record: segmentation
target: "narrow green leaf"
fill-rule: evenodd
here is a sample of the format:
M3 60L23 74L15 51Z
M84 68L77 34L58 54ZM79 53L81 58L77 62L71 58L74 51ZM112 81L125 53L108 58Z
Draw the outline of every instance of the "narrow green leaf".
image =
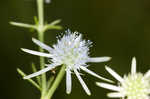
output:
M32 68L33 72L37 72L37 71L36 67L34 63L32 63ZM41 81L40 76L36 76L37 81L39 84L40 85L41 85Z
M47 88L48 90L51 86L55 78L54 74L53 76L51 76L47 83Z
M41 91L41 89L39 85L34 81L31 79L27 79L27 81L28 81L38 89ZM17 68L17 72L23 77L27 75L21 70L22 69Z
M10 24L15 26L27 28L31 28L35 29L37 28L33 25L24 23L14 22L10 22Z
M34 16L34 21L37 26L39 24L37 16Z
M44 31L55 29L57 30L61 30L63 28L61 26L57 25L47 25L44 27Z
M56 20L50 23L50 25L55 25L61 22L61 19L57 19L59 20Z

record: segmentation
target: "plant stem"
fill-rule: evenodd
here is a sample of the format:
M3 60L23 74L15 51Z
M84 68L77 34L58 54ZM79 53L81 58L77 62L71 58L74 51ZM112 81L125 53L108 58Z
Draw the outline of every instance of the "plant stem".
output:
M41 78L42 84L41 83L42 86L42 94L43 96L46 92L46 74L45 73L41 75L43 77ZM45 60L44 57L40 57L40 63L41 69L43 69L45 64ZM44 35L43 34L45 33L39 33L39 40L42 42L44 42ZM39 47L39 51L41 52L45 52L44 51L43 49Z
M64 64L61 68L61 69L58 74L55 80L54 81L54 82L48 92L48 94L47 94L45 99L51 99L52 96L56 90L62 79L65 73L65 70L66 66Z
M44 4L43 0L37 0L38 18L39 23L38 26L38 39L42 42L44 42L44 34L43 30L44 26ZM41 84L42 82L42 97L45 95L46 91L46 74L44 74L46 73L42 74L41 82L42 80ZM45 64L45 61L43 57L40 57L40 68L43 69ZM39 47L39 51L41 52L45 52L44 51L43 49Z
M38 15L39 23L40 25L44 25L44 4L43 0L37 0L37 5L38 9L37 7L38 11Z

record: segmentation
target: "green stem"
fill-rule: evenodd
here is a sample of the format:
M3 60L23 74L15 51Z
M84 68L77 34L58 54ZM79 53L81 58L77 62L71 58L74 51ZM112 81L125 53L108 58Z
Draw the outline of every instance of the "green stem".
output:
M37 0L38 18L39 22L38 27L38 39L42 42L44 42L44 34L43 30L44 24L44 10L43 12L44 8L44 4L43 0ZM46 91L46 74L44 74L46 73L42 74L42 79L41 77L42 83L42 97L45 95ZM40 68L43 69L45 64L45 61L43 57L40 57ZM43 49L39 47L39 51L41 52L45 52L44 51Z
M54 82L51 87L49 91L48 92L48 93L45 98L46 99L51 99L52 96L56 90L62 79L65 73L65 70L66 66L64 64L61 68L61 69L58 74L55 80L54 81Z
M41 75L42 79L41 77L42 85L41 83L42 87L42 96L44 96L46 92L46 74L44 73ZM40 68L43 69L45 64L45 60L44 57L40 57ZM40 32L39 31L39 36L38 37L41 42L44 42L44 33ZM39 51L42 52L44 52L44 50L40 47L39 46Z
M38 11L38 15L39 23L40 25L44 25L44 4L43 0L37 0L37 5L38 9L37 7Z

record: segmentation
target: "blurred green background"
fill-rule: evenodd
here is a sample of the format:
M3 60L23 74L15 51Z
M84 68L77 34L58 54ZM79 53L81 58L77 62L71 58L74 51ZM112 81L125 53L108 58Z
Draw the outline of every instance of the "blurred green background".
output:
M112 76L108 74L104 68L104 64L108 65L121 75L126 74L130 71L130 66L132 57L135 56L137 59L137 70L145 73L149 69L150 61L149 62L150 54L150 0L52 0L52 4L45 4L45 19L50 22L56 19L62 19L61 25L65 28L60 31L47 31L45 35L46 43L50 45L56 43L56 36L65 30L69 28L73 31L77 30L83 34L85 39L89 39L93 42L93 46L90 51L91 51L91 56L112 56L112 61L105 63L92 63L89 68L99 74L103 76L114 80ZM16 68L20 68L30 75L31 71L31 62L36 62L38 65L38 57L24 53L19 49L22 48L37 49L36 45L32 43L31 38L37 36L36 32L29 32L29 30L12 26L9 23L9 21L15 21L20 22L33 23L33 16L36 16L36 4L35 0L2 0L0 4L0 44L1 65L0 72L0 99L39 99L40 93L26 81L22 80L20 76L16 71ZM55 93L53 99L92 99L107 99L106 93L111 91L100 88L95 85L95 81L101 81L87 74L83 77L85 81L92 93L90 97L86 95L80 84L75 76L73 76L73 85L72 92L69 96L65 92L65 77Z

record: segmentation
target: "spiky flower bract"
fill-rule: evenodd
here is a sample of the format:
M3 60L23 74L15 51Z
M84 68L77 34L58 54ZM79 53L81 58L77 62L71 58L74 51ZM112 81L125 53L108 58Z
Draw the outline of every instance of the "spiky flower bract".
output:
M91 41L82 40L82 36L80 33L76 32L72 32L69 30L67 30L65 35L61 38L57 40L57 44L56 44L51 47L35 39L33 39L33 42L44 49L48 51L50 53L43 53L27 49L21 49L24 51L31 54L41 56L47 57L52 62L47 67L37 72L32 74L25 77L24 78L24 79L28 79L42 74L56 67L61 65L65 65L66 67L66 91L68 94L71 93L71 88L72 84L71 75L73 71L79 80L83 88L88 95L92 94L91 93L84 81L82 79L79 72L82 70L96 77L106 81L111 81L98 75L87 68L89 66L85 63L92 62L105 62L110 60L110 57L97 57L93 58L89 57L89 46L91 46Z
M150 99L150 72L149 70L146 74L138 73L136 71L136 60L134 57L132 60L131 71L132 72L127 75L124 75L123 79L122 77L121 77L114 71L110 68L106 66L106 70L116 79L119 81L117 86L110 84L97 82L96 84L101 87L114 91L116 92L108 93L108 97L114 98L131 99Z

